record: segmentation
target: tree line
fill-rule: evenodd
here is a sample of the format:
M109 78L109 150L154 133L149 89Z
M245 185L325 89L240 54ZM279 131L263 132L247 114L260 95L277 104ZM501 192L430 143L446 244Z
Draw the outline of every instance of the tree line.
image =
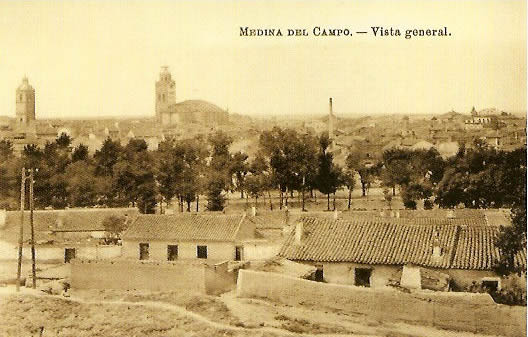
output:
M327 210L335 209L335 193L342 188L348 192L348 208L351 208L351 194L358 182L364 197L373 183L379 183L382 187L389 207L393 196L399 192L406 208L414 209L421 200L425 209L432 208L435 203L440 207L449 208L462 204L469 208L512 207L523 186L520 179L526 172L526 148L505 152L489 148L480 142L471 148L461 147L454 157L443 159L436 149L422 150L390 149L380 154L370 154L360 149L349 149L342 166L335 163L332 140L326 134L300 133L292 129L276 128L260 133L257 154L251 159L245 152L230 152L233 139L223 132L181 140L168 139L160 143L157 151L149 151L146 142L140 139L132 139L124 146L118 141L107 138L92 156L85 145L71 146L73 139L64 133L41 148L34 145L26 145L20 158L14 156L12 144L5 140L0 141L0 208L17 209L20 184L20 171L22 167L39 169L35 174L35 204L37 208L91 207L96 206L116 207L133 205L144 213L153 213L157 204L160 208L176 200L180 211L199 211L200 197L205 198L208 210L217 211L224 209L227 192L238 192L242 198L252 198L256 202L261 196L269 199L269 208L273 210L272 194L279 199L279 208L286 206L296 192L304 202L305 197L313 198L315 190L327 196Z

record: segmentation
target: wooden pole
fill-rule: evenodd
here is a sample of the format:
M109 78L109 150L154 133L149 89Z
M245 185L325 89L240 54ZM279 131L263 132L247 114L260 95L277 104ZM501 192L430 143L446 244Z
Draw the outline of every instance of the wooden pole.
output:
M22 265L23 247L23 233L24 213L25 191L25 168L22 168L21 181L21 185L20 212L21 210L20 217L21 215L20 223L19 236L18 259L17 272L16 291L19 292L20 290L20 282Z
M30 186L29 184L30 192L30 201L29 199L30 207L30 217L31 239L31 245L32 267L32 288L36 290L36 256L35 252L34 231L34 219L33 215L34 205L34 192L33 188L34 184L34 169L30 169Z

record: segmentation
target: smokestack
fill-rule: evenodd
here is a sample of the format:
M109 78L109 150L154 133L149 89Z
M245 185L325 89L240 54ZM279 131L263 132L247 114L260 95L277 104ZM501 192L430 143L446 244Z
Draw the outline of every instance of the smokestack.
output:
M331 96L329 99L329 113L328 128L328 132L329 138L332 144L334 137L334 125L333 106L333 102Z

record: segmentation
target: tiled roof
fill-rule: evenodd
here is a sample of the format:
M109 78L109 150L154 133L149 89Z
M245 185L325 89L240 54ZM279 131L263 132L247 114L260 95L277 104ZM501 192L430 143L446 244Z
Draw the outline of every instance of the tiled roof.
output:
M499 231L498 227L482 226L463 226L447 224L441 225L417 225L398 223L384 220L406 220L404 219L380 219L372 220L358 219L350 221L309 218L302 218L304 234L300 244L295 243L295 229L288 237L280 251L279 256L293 260L323 262L350 262L368 264L401 265L412 264L426 267L487 270L492 269L494 259L498 258L498 252L494 245L494 240ZM442 249L442 255L438 258L433 257L432 251L435 240ZM517 263L526 268L526 251L524 250L517 256Z
M42 210L34 211L34 225L35 231L99 231L104 230L103 221L110 216L127 216L133 220L137 215L139 211L135 208L101 208L97 209L79 209L57 210ZM0 229L5 230L17 230L20 225L20 211L8 211L6 214L6 221L4 226ZM25 228L29 228L29 221L30 213L26 210L24 213L24 220Z
M178 215L139 215L136 220L123 235L123 240L195 240L218 241L235 241L244 217L240 215L214 215L180 214Z
M492 269L494 261L499 258L499 250L495 246L495 240L499 232L498 228L486 226L488 227L466 227L460 229L458 242L452 264L452 268L461 269L484 270L488 270ZM518 253L515 259L517 264L526 270L526 249Z
M456 226L415 226L396 224L380 221L350 221L304 218L304 235L300 245L296 245L294 230L279 252L279 256L294 260L329 262L350 262L370 264L413 264L434 267L445 268L449 266L455 239ZM440 258L436 259L432 256L433 242L437 239L444 252Z

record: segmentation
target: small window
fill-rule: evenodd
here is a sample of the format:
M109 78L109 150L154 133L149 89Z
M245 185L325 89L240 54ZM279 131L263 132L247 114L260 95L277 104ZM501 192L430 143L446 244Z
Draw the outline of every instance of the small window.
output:
M371 274L372 270L367 268L356 268L355 271L355 285L358 286L370 287L370 282Z
M64 262L67 263L71 263L69 262L73 259L75 259L76 253L76 249L74 248L65 248L64 257Z
M207 246L197 246L197 258L203 259L207 259Z
M178 256L178 246L176 245L168 245L167 248L167 259L168 261L172 261L177 260Z
M235 249L235 261L241 261L243 258L243 247L241 246L236 246Z
M149 258L149 244L147 243L140 243L139 246L139 259L142 260L148 260Z
M323 266L317 266L317 268L314 276L314 280L317 282L324 282L324 275Z
M499 290L499 284L498 280L482 280L482 288L488 292L495 292Z

